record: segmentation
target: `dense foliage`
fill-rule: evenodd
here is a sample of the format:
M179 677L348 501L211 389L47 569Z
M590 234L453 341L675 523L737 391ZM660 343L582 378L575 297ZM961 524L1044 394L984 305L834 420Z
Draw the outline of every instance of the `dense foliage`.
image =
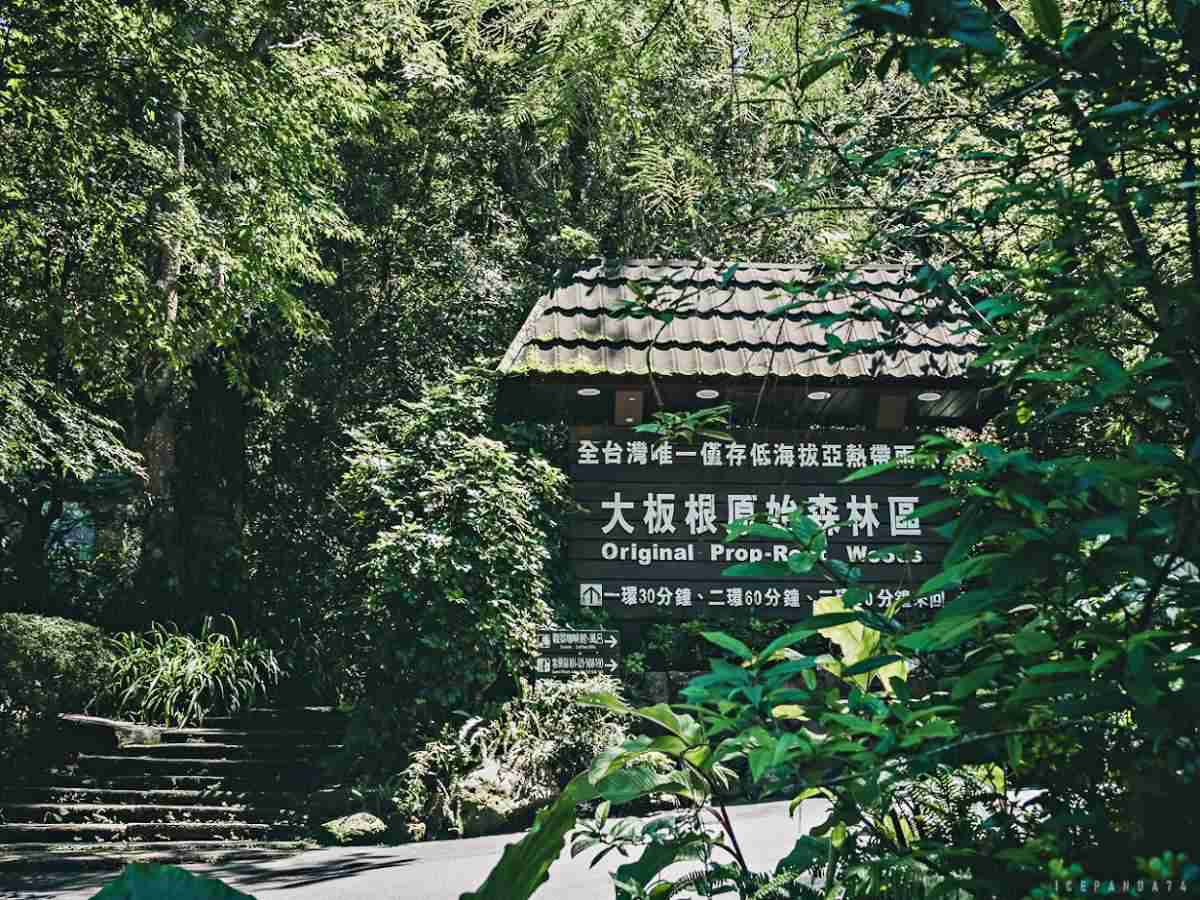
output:
M541 681L525 688L487 719L476 718L443 727L441 733L412 752L404 769L387 778L363 778L356 792L369 809L385 820L397 837L410 840L479 834L491 830L510 830L527 825L535 811L552 800L597 754L619 745L627 737L628 718L610 710L580 706L575 701L594 693L620 691L619 683L604 675L561 681Z
M356 655L364 696L349 738L351 753L361 754L367 767L394 765L410 737L459 709L478 710L511 694L532 660L536 628L550 623L548 568L557 552L557 519L565 507L565 476L534 452L519 452L481 433L489 430L487 384L463 376L412 401L381 409L377 421L354 430L348 470L337 496L365 550L351 577L362 587L355 593Z
M9 773L44 764L46 758L54 758L60 750L56 736L57 717L60 713L77 712L85 708L95 689L96 677L107 657L104 635L97 627L60 618L0 612L0 763Z

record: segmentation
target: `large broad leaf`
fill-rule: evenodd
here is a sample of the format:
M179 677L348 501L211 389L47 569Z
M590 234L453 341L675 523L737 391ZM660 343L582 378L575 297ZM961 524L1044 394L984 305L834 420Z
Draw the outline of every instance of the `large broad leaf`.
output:
M594 798L597 794L596 787L585 773L574 778L552 805L537 814L533 827L521 840L506 847L501 858L478 891L461 895L459 900L527 900L548 878L548 869L561 853L565 837L575 826L577 819L577 806Z
M94 896L92 900L253 900L252 896L236 890L215 879L201 877L175 866L156 864L132 863L125 868L120 877L106 886Z
M880 636L879 632L865 627L861 621L849 621L819 629L820 633L838 646L841 652L841 665L837 667L835 674L844 674L844 668L853 666L869 658L874 652L879 642ZM842 597L834 595L817 598L814 604L813 611L816 616L842 613L845 609ZM870 675L861 675L853 679L865 689L870 679Z
M689 787L681 781L675 773L661 773L649 766L632 766L616 771L599 781L596 785L597 794L612 804L619 806L641 797L657 793L676 793Z
M594 693L581 696L576 702L579 705L600 707L624 714L635 716L654 722L680 738L690 746L699 743L702 737L702 730L698 723L690 716L676 714L667 704L656 704L652 706L636 708L630 707L614 694L608 693Z
M770 660L774 654L806 639L816 632L809 629L798 629L794 628L770 643L759 653L759 659Z
M893 655L875 657L882 633L860 621L836 622L836 617L846 609L843 597L834 595L820 598L815 602L813 610L818 620L827 617L836 623L820 629L820 633L838 646L841 651L841 661L822 665L829 671L856 684L864 690L868 689L873 678L878 678L889 693L893 690L893 682L907 680L908 662L901 657Z
M754 657L753 651L743 642L729 635L719 632L701 632L702 637L743 659L748 660Z
M620 887L621 884L631 884L644 889L666 868L681 858L688 858L696 855L694 851L688 852L699 842L695 836L664 843L654 842L647 845L641 857L637 860L618 867L614 875L614 882L616 886L616 900L628 900L635 895Z

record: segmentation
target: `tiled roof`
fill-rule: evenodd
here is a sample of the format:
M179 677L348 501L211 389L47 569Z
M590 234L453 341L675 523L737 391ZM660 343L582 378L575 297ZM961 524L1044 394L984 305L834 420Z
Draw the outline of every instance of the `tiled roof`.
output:
M503 373L645 375L648 359L655 376L761 376L769 372L783 378L860 379L886 377L927 381L960 380L980 373L967 366L984 348L965 311L949 311L910 288L910 272L895 266L866 266L853 273L849 288L818 297L818 287L829 279L812 267L791 264L743 263L726 283L727 264L678 261L627 260L587 265L538 301L500 364ZM830 324L829 329L844 341L889 339L886 350L862 351L835 362L828 358L825 329L818 316L851 312L850 318ZM643 292L653 289L653 309L675 311L671 321L615 315L624 301L636 299L635 287ZM871 315L868 308L888 310L894 318L890 327ZM804 302L784 316L768 316L784 304ZM798 294L783 290L784 285L800 285Z

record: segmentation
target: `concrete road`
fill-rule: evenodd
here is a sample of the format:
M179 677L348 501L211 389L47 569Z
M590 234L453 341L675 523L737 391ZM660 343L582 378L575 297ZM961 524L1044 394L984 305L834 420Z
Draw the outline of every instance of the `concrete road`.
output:
M478 888L507 846L520 835L503 835L462 840L430 842L389 847L342 848L307 851L282 859L233 861L214 866L187 865L195 873L215 876L261 900L456 900L461 893ZM760 871L769 869L792 848L801 827L806 831L824 819L828 807L820 801L807 801L798 812L801 819L789 818L786 801L730 808L736 834L751 867ZM589 869L592 851L572 860L565 853L551 868L549 882L537 891L536 900L610 900L613 896L609 873L627 860L612 852L596 869ZM0 900L85 900L114 878L113 873L21 873L0 871Z

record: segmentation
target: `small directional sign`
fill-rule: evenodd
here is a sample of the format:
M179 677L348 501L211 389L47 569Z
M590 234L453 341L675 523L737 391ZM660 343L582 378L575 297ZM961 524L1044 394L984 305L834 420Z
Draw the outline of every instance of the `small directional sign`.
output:
M538 631L539 656L536 663L536 672L540 675L566 675L578 673L616 673L620 653L619 633L614 630L594 629L546 629Z
M618 667L618 662L614 659L607 659L597 656L565 656L555 655L539 657L537 661L536 672L540 675L560 675L605 673L614 674Z

